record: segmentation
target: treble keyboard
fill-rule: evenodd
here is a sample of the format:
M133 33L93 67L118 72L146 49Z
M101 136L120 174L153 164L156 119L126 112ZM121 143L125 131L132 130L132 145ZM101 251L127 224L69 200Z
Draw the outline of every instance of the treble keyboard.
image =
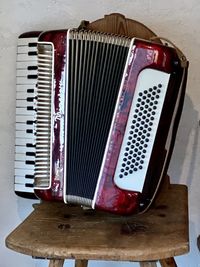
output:
M31 32L20 35L18 39L17 54L17 66L16 89L16 124L15 159L15 181L14 185L16 194L20 196L31 198L35 197L33 188L34 178L35 152L35 132L36 110L36 98L37 76L37 43L40 32Z

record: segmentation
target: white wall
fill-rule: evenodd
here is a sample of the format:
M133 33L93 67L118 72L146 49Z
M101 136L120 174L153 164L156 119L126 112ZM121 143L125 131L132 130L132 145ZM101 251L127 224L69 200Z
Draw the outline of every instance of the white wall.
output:
M13 189L13 177L15 118L15 72L16 46L17 36L21 33L32 30L49 29L55 29L74 26L77 26L82 19L86 19L92 21L102 17L106 14L114 12L118 12L144 23L159 35L169 38L179 46L187 56L190 62L189 76L186 96L184 108L175 148L169 171L173 182L187 184L189 189L190 235L191 252L187 255L177 257L176 260L180 267L196 267L200 266L200 253L197 248L196 243L196 239L200 231L200 209L199 205L200 201L200 182L199 178L200 168L199 122L200 100L200 59L199 55L200 41L200 2L197 0L176 0L172 1L160 0L120 0L87 0L83 1L79 0L0 0L0 199L0 266L5 267L19 266L24 267L31 267L35 266L40 267L47 266L47 262L42 260L33 260L31 257L18 254L4 247L4 240L11 230L15 228L31 211L33 201L21 199L15 196ZM139 266L135 263L108 263L90 262L91 266L111 266L115 267L124 266ZM68 260L66 266L70 266L73 262Z

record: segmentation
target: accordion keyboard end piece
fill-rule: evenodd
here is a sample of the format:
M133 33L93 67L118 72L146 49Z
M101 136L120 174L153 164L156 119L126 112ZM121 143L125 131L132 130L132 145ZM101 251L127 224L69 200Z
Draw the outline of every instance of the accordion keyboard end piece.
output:
M53 44L44 42L38 42L38 73L37 96L37 106L36 129L36 149L35 172L35 189L46 189L50 188L51 180L51 139L52 137L51 130L52 114L51 116L52 102L52 91L53 77L54 61Z

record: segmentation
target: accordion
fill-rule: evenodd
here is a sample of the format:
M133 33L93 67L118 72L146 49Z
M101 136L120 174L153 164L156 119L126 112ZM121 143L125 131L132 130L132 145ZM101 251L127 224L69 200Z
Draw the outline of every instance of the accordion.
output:
M42 200L61 201L119 214L130 214L144 211L150 206L159 186L161 180L166 174L173 148L184 99L187 75L187 60L178 48L156 42L112 34L83 30L74 29L43 32L34 32L22 34L18 40L17 69L16 132L15 157L15 190L18 195L26 196L33 194Z

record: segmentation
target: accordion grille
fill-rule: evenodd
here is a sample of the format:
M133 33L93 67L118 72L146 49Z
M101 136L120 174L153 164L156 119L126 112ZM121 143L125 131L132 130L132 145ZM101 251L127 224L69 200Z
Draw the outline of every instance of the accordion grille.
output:
M37 95L37 114L36 121L37 119L36 128L36 149L35 172L35 188L48 188L50 184L51 174L51 163L50 159L51 151L51 113L52 91L53 59L53 48L52 44L42 43L38 43L38 72Z
M67 152L66 175L66 201L79 203L79 198L85 199L85 204L93 198L102 162L112 120L127 57L130 43L130 38L121 37L98 33L71 31L69 38L69 47L68 56L69 60L68 71L68 91L67 112L68 116L67 123Z

